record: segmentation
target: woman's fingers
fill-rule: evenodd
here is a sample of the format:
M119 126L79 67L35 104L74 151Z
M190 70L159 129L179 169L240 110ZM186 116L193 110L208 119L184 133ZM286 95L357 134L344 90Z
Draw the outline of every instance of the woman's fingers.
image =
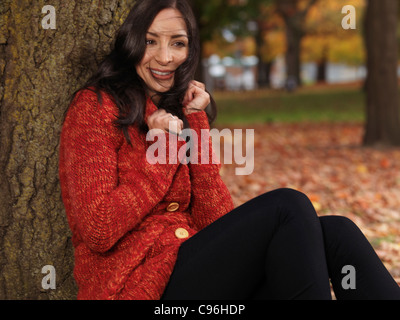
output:
M168 119L167 120L168 124L166 128L166 131L170 133L177 134L179 135L181 132L183 128L183 121L178 118L179 117L174 116L171 114L166 114L168 115Z
M149 129L160 129L164 131L165 132L169 132L177 134L180 134L183 128L183 121L177 117L172 115L171 113L167 113L164 109L159 109L149 116L147 122Z
M195 112L202 111L209 105L211 100L209 95L205 88L205 85L202 83L194 80L189 83L188 89L185 94L183 102L184 110L185 114L189 114ZM183 129L183 121L177 117L172 115L171 113L167 113L165 109L157 109L153 114L148 117L147 122L149 129L160 129L166 132L180 134Z
M201 111L205 109L209 105L210 101L210 95L206 92L204 84L200 82L196 81L191 81L188 88L183 101L183 106L185 107L186 113L190 113L196 111Z
M205 91L205 84L202 83L194 80L190 82L192 83L191 84L198 87L199 88L204 91Z

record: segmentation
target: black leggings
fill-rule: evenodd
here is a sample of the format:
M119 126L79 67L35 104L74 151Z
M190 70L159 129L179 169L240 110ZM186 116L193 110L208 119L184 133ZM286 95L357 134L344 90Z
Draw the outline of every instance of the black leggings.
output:
M259 196L235 209L206 228L182 244L174 271L162 298L169 299L331 299L330 278L337 299L400 299L400 289L367 240L355 224L345 217L331 216L318 217L309 199L302 193L289 189L279 189ZM349 270L342 267L351 266Z

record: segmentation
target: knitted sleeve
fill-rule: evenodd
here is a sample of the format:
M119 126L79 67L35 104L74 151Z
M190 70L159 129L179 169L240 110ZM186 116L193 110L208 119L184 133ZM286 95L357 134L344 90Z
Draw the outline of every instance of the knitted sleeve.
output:
M203 228L219 218L234 208L231 196L225 184L222 180L219 172L221 165L217 160L213 152L211 139L209 129L210 129L206 113L203 111L191 113L187 117L190 126L197 134L197 142L195 141L193 150L197 151L197 162L193 158L189 164L192 187L191 202L191 214L196 224L199 228Z
M60 181L64 200L68 199L66 209L70 220L84 242L93 250L100 252L104 252L108 250L123 236L137 225L165 195L171 183L178 164L151 165L145 159L144 149L135 153L137 164L126 173L123 179L119 179L118 164L122 155L121 147L124 137L120 130L113 124L118 111L111 99L105 98L102 105L98 103L96 93L86 90L74 98L62 128L60 147ZM133 140L133 148L138 147Z

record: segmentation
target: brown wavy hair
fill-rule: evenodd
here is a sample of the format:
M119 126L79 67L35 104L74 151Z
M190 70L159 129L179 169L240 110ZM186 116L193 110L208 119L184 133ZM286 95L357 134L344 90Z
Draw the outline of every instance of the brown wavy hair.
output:
M186 23L189 42L189 51L188 56L184 63L179 66L175 73L174 86L165 93L158 93L160 97L158 106L182 119L185 127L189 126L182 110L182 102L189 83L194 77L200 57L200 43L198 27L191 7L186 0L137 0L117 33L113 49L100 64L97 70L81 89L76 91L74 95L81 90L94 87L101 105L101 96L100 91L104 91L112 96L119 110L115 124L122 129L127 141L131 143L127 128L134 123L144 132L149 131L144 119L146 103L146 85L137 73L136 68L144 56L146 48L146 34L156 16L160 11L170 8L177 9L182 15ZM211 97L211 104L206 110L210 124L216 118L216 106L214 101Z

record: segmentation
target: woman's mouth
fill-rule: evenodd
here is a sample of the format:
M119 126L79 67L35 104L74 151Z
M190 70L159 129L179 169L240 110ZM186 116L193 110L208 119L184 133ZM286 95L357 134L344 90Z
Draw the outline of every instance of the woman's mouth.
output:
M174 77L174 71L162 70L153 69L149 68L150 71L153 77L160 80L168 80Z

